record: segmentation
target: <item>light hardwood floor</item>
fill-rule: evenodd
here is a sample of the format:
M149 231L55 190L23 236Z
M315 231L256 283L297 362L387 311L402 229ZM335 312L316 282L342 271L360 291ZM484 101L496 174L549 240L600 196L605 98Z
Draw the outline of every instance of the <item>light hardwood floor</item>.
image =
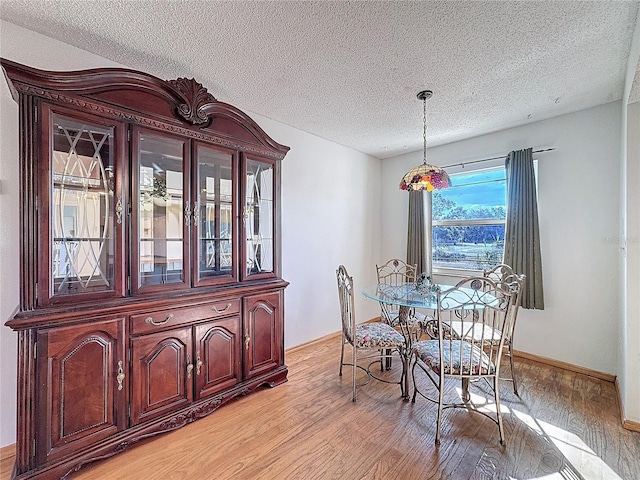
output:
M550 479L640 479L640 433L622 429L615 388L612 383L524 359L516 359L521 379L521 397L514 396L510 383L503 383L501 390L507 446L500 447L496 425L482 416L458 409L446 411L440 448L434 446L436 406L418 397L415 404L399 399L399 386L373 382L359 389L357 402L352 404L349 370L342 379L338 376L339 337L333 337L286 352L286 360L290 368L289 382L272 389L266 388L223 407L208 417L179 430L141 443L110 459L82 469L71 478L75 480L120 480L326 479L516 479L521 480ZM0 480L10 477L9 461L1 461ZM473 386L472 394L488 397L488 387Z

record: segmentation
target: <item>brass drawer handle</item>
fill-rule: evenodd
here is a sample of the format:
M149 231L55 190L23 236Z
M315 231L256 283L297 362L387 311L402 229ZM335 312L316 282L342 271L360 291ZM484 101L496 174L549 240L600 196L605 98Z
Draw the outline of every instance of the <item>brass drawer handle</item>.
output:
M192 363L191 364L191 359L190 354L187 354L187 366L186 364L187 379L190 379L191 377L191 372L192 372L194 367Z
M184 222L185 226L189 226L191 222L192 211L188 203L188 201L185 205L184 210Z
M115 207L116 219L117 224L122 224L123 215L124 207L122 201L122 197L121 195L117 195L117 202Z
M200 213L200 202L196 201L193 206L192 214L193 224L195 226L199 225L198 224L199 217Z
M164 321L158 322L154 322L153 317L148 317L145 319L145 323L150 324L156 326L160 326L164 325L170 321L174 316L173 314L169 314Z
M223 313L230 309L232 305L231 303L227 303L224 309L220 310L214 305L212 306L212 310L216 312L217 313Z
M203 364L203 363L200 357L200 353L198 350L196 360L196 375L199 376L200 374L201 368Z
M123 369L123 361L118 361L118 372L116 377L118 385L118 389L120 392L123 388L123 382L125 378L125 375Z

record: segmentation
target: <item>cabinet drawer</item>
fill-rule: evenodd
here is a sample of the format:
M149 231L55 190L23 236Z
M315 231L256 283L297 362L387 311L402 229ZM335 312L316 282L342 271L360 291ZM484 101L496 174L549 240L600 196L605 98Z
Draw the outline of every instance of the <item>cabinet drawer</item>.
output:
M132 334L137 335L162 330L189 323L238 313L240 310L240 299L227 299L192 307L173 308L145 313L131 316L131 326Z

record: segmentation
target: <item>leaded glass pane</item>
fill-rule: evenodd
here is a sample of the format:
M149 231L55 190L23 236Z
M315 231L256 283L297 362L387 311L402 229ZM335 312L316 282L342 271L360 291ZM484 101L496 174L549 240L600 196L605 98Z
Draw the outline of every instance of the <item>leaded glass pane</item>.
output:
M198 190L197 199L194 210L198 228L197 234L198 238L197 251L199 280L231 275L233 267L232 235L233 229L233 212L232 155L224 152L200 146L197 151L197 182Z
M138 207L139 257L138 262L139 274L138 287L184 282L183 236L184 232L183 141L141 134L138 143L139 177L138 184Z
M52 238L50 256L51 261L50 288L52 297L76 294L109 291L114 289L114 154L113 148L114 128L100 126L53 114L51 136L53 143L51 158L51 234Z
M274 178L274 172L272 164L248 160L246 176L246 197L244 211L244 217L246 241L246 256L247 260L246 271L248 275L274 271L274 260L273 256L274 248L273 210L274 194L273 184Z

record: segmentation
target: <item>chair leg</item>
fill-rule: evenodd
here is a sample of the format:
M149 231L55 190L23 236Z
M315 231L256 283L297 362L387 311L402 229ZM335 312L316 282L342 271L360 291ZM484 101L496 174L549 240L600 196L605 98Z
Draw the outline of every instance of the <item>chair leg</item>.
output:
M401 394L402 398L408 400L409 396L408 387L408 380L409 360L405 354L401 351L402 368L402 372L400 381L401 389Z
M415 403L416 398L418 390L417 387L416 379L415 375L415 371L418 361L416 357L414 360L413 358L413 363L411 368L411 372L414 390L412 398L412 403Z
M499 386L499 378L496 376L494 376L493 379L494 394L496 406L496 410L497 420L499 430L500 444L504 446L506 444L504 436L504 431L503 422L500 405Z
M438 406L437 425L435 441L436 446L440 445L440 438L442 418L443 411L444 395L444 378L442 374L440 374L439 385L439 399Z
M352 346L352 365L353 363L352 370L352 402L356 402L356 372L357 368L356 364L357 358L357 349L354 343Z
M342 376L342 372L344 363L344 348L345 344L344 339L344 335L343 335L341 343L342 343L341 348L341 354L340 365L339 376Z
M518 397L519 395L518 390L518 386L516 376L515 368L514 363L514 359L512 347L513 343L511 341L509 344L509 356L511 371L511 375L513 384L513 388L514 392Z

